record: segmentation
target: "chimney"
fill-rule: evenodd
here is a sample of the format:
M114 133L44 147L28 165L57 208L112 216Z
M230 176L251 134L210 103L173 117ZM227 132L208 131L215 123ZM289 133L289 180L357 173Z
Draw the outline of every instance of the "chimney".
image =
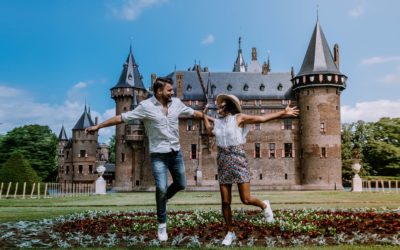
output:
M336 43L334 46L334 62L336 65L339 70L339 59L340 61L339 56L339 45Z
M252 57L252 61L257 61L257 52L255 46L254 48L253 46L251 55Z

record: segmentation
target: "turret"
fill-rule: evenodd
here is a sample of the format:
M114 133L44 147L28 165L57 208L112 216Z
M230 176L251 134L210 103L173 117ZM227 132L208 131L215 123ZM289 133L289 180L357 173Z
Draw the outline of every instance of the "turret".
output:
M347 77L339 71L338 65L335 62L319 22L317 21L301 68L298 74L292 79L293 89L296 95L300 111L300 158L302 173L301 180L304 189L343 189L342 184L341 172L342 168L341 161L341 134L340 111L340 97L341 91L345 89Z
M116 143L115 147L116 163L116 177L114 189L118 191L132 191L133 169L133 163L135 161L135 154L134 150L138 148L143 142L144 132L141 123L135 120L134 124L120 124L116 126ZM117 84L111 89L111 97L116 101L116 115L129 111L135 108L141 100L147 98L148 93L143 84L142 77L138 69L138 66L133 55L131 46L128 56L125 62ZM140 132L140 136L135 135Z
M246 72L247 70L247 66L245 62L242 54L241 43L241 37L239 37L238 46L238 54L235 63L234 62L233 72Z

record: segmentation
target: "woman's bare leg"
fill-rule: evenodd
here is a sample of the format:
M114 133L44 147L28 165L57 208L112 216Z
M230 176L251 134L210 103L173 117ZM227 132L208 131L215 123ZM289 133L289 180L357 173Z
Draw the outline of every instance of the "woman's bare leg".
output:
M232 219L231 202L232 198L231 191L232 185L230 184L220 184L220 188L222 207L222 213L226 223L226 226L227 232L232 232L233 230Z
M266 204L257 198L253 196L250 195L250 183L239 183L238 186L240 197L241 200L243 204L256 206L262 209L264 209L268 206Z

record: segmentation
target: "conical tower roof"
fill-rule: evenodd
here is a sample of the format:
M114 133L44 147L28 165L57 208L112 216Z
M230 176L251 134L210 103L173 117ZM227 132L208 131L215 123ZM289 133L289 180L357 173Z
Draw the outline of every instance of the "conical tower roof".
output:
M86 104L83 113L76 124L75 125L73 129L74 130L83 130L88 127L93 126L94 126L94 123L92 119L90 114L87 111Z
M132 87L136 88L145 89L144 85L142 81L142 77L138 69L138 66L132 53L132 48L130 48L130 51L126 60L123 66L123 69L120 75L120 77L117 83L112 89L117 88Z
M245 72L247 71L247 67L244 60L241 47L241 37L239 37L239 42L238 55L233 68L233 72Z
M68 141L68 136L67 138L66 132L64 128L64 126L62 126L61 131L60 131L58 139L61 141Z
M318 20L317 21L310 41L308 47L302 66L297 76L307 75L314 74L341 74L338 68L334 62L332 54L329 48L328 44L321 27Z

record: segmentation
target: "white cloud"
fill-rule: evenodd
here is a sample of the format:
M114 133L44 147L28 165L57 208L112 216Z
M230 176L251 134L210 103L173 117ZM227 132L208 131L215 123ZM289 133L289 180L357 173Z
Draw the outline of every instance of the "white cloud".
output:
M206 38L204 38L201 42L201 44L206 45L214 43L215 39L214 35L210 34L208 34Z
M356 106L342 106L341 109L342 123L353 122L357 122L355 121L362 120L368 122L377 122L380 118L385 117L396 118L400 117L400 99L398 100L382 100L367 102L361 102L354 105Z
M82 81L80 82L79 82L72 87L75 89L82 89L87 87L89 83L88 82L84 82Z
M59 105L55 105L46 103L42 103L32 99L32 95L23 90L0 85L0 134L4 134L16 127L31 124L48 125L57 136L58 136L62 125L64 125L68 136L71 136L71 130L82 114L84 110L84 104L82 99L78 101L69 99L65 100L63 104ZM95 111L96 110L91 110L92 117L99 117L100 122L113 116L114 109L109 109L102 114ZM108 128L100 132L100 137L99 141L107 141L116 130L113 128Z
M352 9L348 12L349 16L354 17L358 17L364 14L365 11L363 6L361 5L359 5Z
M386 84L395 85L400 85L400 73L390 73L392 74L388 74L384 76L380 79L380 82L382 82Z
M400 56L375 56L373 57L367 58L362 60L361 63L361 65L370 65L381 64L391 62L396 62L400 61Z
M160 4L167 1L168 0L124 0L121 6L116 7L114 6L109 6L110 9L113 16L124 20L131 21L136 20L141 14L144 10L158 4Z

